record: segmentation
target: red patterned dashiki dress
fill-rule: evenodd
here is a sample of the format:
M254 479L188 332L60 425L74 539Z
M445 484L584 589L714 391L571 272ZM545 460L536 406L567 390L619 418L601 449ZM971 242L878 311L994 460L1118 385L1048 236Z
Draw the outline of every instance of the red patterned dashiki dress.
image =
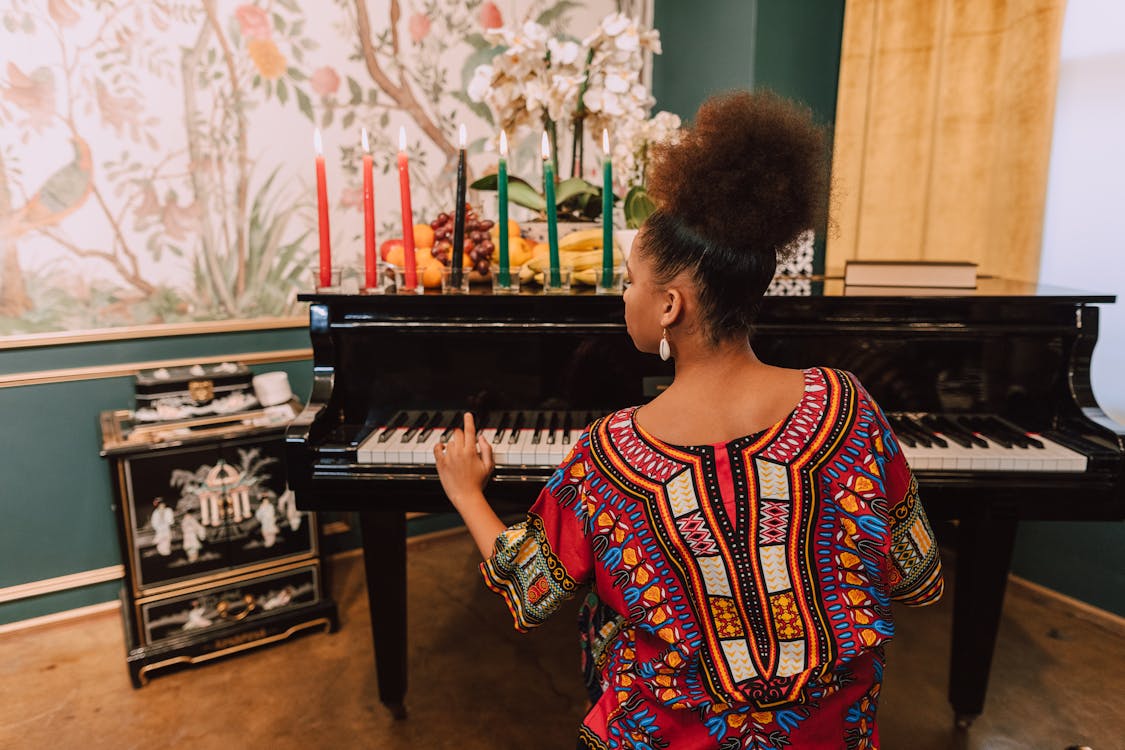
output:
M766 749L879 747L875 716L883 669L883 646L894 634L891 599L918 606L938 600L943 588L939 556L911 471L881 410L851 374L833 369L806 369L803 399L787 418L762 432L717 445L673 446L648 434L634 422L632 407L593 422L547 484L525 520L498 535L493 555L480 566L488 586L505 597L519 630L539 625L584 584L592 583L600 615L585 609L588 657L601 693L579 729L579 748Z

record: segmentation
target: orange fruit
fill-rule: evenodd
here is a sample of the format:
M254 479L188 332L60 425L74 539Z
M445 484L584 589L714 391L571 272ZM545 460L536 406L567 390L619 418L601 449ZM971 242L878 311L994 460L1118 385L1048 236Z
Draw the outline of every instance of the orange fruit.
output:
M425 266L422 272L421 279L424 288L440 288L441 284L441 278L443 269L445 268L441 261L435 258L431 258L431 262Z
M385 259L387 263L402 267L404 264L404 249L401 244L389 248Z
M415 224L413 227L413 236L415 246L421 248L432 248L434 244L435 240L434 230L427 224Z

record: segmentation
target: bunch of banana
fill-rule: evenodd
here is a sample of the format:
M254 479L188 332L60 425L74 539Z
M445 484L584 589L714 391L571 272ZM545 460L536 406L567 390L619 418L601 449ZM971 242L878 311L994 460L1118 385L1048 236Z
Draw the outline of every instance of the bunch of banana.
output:
M559 244L560 266L572 268L572 283L594 286L602 268L602 228L573 232L560 239ZM544 284L545 272L549 270L549 252L540 251L520 268L520 283L534 282ZM613 256L613 267L621 265L624 259L616 245Z
M572 283L583 284L592 286L597 283L598 274L601 273L603 260L601 248L576 252L563 252L560 246L560 266L572 269ZM541 253L535 255L521 267L519 276L521 283L535 282L539 284L544 284L544 274L549 270L550 264L549 253ZM614 268L622 264L623 260L621 253L615 250L613 257Z

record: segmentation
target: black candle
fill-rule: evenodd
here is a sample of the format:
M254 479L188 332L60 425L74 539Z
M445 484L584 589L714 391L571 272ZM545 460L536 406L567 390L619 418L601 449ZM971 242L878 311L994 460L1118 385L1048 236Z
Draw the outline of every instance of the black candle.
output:
M454 289L459 289L462 282L466 204L466 154L465 150L466 140L466 129L462 123L459 130L459 150L457 172L457 179L453 249L451 263L451 278Z

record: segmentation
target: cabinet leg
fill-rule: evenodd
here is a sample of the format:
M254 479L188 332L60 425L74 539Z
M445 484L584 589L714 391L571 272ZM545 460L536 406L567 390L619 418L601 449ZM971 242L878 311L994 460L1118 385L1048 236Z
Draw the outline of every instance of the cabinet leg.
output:
M954 710L958 727L966 729L983 710L992 658L996 641L1017 526L1015 518L964 519L959 523L958 536L952 648L949 689L949 698Z
M407 628L405 512L362 512L360 516L372 634L375 655L377 681L380 699L396 719L405 718L404 699L407 681Z

